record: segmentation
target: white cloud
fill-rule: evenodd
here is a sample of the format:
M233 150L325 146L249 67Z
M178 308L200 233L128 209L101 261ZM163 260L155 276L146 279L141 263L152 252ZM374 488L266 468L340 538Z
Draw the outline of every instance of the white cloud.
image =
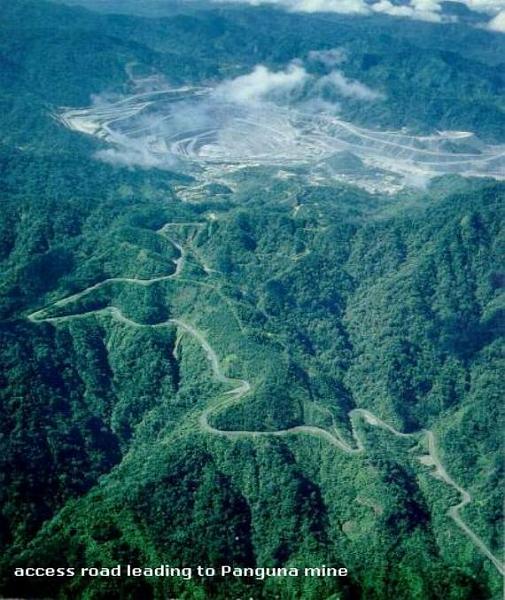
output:
M366 14L369 12L367 6L363 0L284 0L284 3L292 10L298 12L305 12L309 13L320 12L328 12L346 14Z
M454 21L455 17L444 16L442 9L443 0L410 0L402 4L397 4L390 0L242 0L243 2L254 5L265 4L271 4L283 7L293 12L304 12L309 13L326 12L356 15L386 14L390 16L407 18L432 22L441 22ZM505 11L505 0L447 0L452 2L466 5L470 10L497 16L491 20L488 28L498 31L503 30L501 13ZM238 0L213 0L217 2L232 2Z
M369 14L368 4L363 0L242 0L246 3L256 6L262 4L274 4L285 8L293 12L313 13L322 12L327 12L345 14ZM216 2L233 2L237 0L213 0Z
M245 103L258 102L271 99L284 99L304 85L311 78L304 67L297 63L292 63L283 71L274 72L262 65L257 65L251 73L221 83L214 92L216 96L232 102Z
M333 49L314 51L310 51L308 55L308 59L315 62L320 62L325 66L329 68L340 64L346 61L347 56L347 52L342 48L333 48Z
M491 14L496 14L505 9L505 4L504 0L453 0L458 1L466 5L470 9L479 12L483 12Z
M382 94L370 88L361 82L354 80L350 80L345 77L341 71L335 70L324 76L318 80L317 85L318 88L323 89L327 87L333 88L337 93L345 97L368 101L373 101L383 98Z
M115 147L97 151L94 156L98 159L113 165L128 167L133 167L137 166L148 169L153 168L158 168L165 169L174 167L176 163L174 157L169 154L161 155L154 154L145 143L145 139L138 142L128 137L122 144Z
M440 0L411 0L411 4L414 9L422 11L426 11L439 12L441 9L440 4Z
M487 29L498 32L505 33L505 10L500 11L494 18L489 21L487 25Z
M298 93L303 91L305 102L313 102L317 99L324 104L324 92L331 92L342 97L365 101L373 101L383 98L383 94L372 89L360 81L349 79L343 74L341 70L335 69L322 76L314 75L307 72L301 61L297 60L290 63L285 70L273 71L263 65L257 65L251 73L221 83L214 90L213 95L216 100L241 104L257 104L267 101L273 101L282 103L292 100L302 100ZM333 49L326 51L313 51L308 54L309 59L323 61L326 65L331 67L337 62L343 62L346 52L342 49Z
M392 16L403 17L433 22L440 22L442 19L439 13L440 9L438 2L430 0L412 0L411 5L394 5L388 0L381 0L371 5L372 11L385 14Z

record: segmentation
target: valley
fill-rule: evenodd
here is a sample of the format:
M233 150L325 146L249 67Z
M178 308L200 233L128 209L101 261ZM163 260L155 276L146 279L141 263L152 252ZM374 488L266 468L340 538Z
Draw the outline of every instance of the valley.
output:
M71 314L63 316L44 316L48 310L65 308L67 305L78 302L81 298L111 283L123 283L146 286L170 279L176 278L182 274L187 248L169 238L181 256L176 261L176 270L170 275L148 279L116 278L105 280L78 293L28 315L28 319L35 323L47 322L57 324L94 315L105 315L130 327L161 329L175 327L194 338L204 352L210 364L212 373L216 381L232 388L223 393L220 399L210 404L199 416L198 424L202 432L225 437L231 441L243 438L278 437L283 438L296 435L305 435L314 436L348 454L366 453L366 448L363 443L363 430L359 423L380 428L397 437L414 440L416 450L428 452L418 457L419 462L429 468L430 475L442 481L456 492L460 497L460 501L448 509L447 514L454 522L470 539L484 556L489 559L501 575L505 575L505 568L498 558L489 550L485 543L464 521L460 513L472 500L472 495L453 480L442 463L439 454L436 437L433 431L425 430L415 433L402 433L368 410L357 408L351 410L348 414L355 446L351 446L343 440L334 422L331 430L308 425L301 425L275 431L233 430L221 429L212 425L213 416L221 414L230 407L242 402L254 392L254 385L244 379L231 378L224 373L218 356L206 337L190 323L180 318L172 318L164 322L149 325L140 323L125 316L117 307L111 306L83 313ZM165 235L170 228L181 226L197 228L205 225L201 223L167 223L159 231L159 235Z

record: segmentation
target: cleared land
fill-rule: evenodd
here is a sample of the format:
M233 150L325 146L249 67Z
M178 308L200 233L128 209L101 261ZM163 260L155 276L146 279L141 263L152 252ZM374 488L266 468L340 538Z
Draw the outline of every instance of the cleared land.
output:
M70 129L101 138L110 147L99 154L102 158L114 161L181 170L205 180L216 180L235 170L249 166L276 166L283 169L304 170L312 182L343 179L366 188L396 191L404 185L423 181L437 175L450 174L502 178L505 171L505 147L501 145L486 145L469 132L441 131L428 136L415 136L402 131L381 131L364 128L342 120L331 114L309 110L309 105L282 106L269 102L234 103L225 101L210 88L186 86L136 94L113 102L97 101L92 107L61 110L56 117Z

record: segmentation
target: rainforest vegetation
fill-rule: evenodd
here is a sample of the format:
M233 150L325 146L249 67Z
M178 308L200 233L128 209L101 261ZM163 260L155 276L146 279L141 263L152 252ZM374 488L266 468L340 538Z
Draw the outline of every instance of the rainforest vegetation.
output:
M52 117L55 107L87 105L91 94L126 87L125 65L136 60L181 83L224 79L264 62L275 67L315 49L349 45L348 76L357 76L392 99L367 112L361 104L344 106L346 117L387 127L472 129L492 144L503 140L503 82L497 74L503 40L493 50L482 42L485 31L449 25L447 37L432 34L432 24L417 23L418 31L383 20L308 19L267 9L212 9L160 18L104 15L41 1L13 0L1 8L0 37L0 260L3 274L0 302L0 594L4 597L55 598L214 598L487 600L501 595L500 573L446 513L461 497L418 459L429 452L422 438L400 437L349 415L354 408L366 409L402 433L433 430L445 469L473 498L460 515L495 556L501 555L503 404L500 400L500 372L503 368L503 183L488 178L437 177L425 188L380 195L342 184L311 185L300 177L276 179L266 167L244 170L231 187L212 185L185 201L180 192L195 182L173 171L116 166L94 158L101 141L67 130ZM347 578L103 578L77 577L14 578L14 567L110 567L119 564L158 566L316 567L322 564L349 569ZM210 431L275 432L306 426L338 434L352 448L361 438L365 450L352 454L310 432L281 436L216 435ZM192 325L212 347L227 378L218 378L202 342L176 321ZM232 402L226 392L246 381L251 389Z

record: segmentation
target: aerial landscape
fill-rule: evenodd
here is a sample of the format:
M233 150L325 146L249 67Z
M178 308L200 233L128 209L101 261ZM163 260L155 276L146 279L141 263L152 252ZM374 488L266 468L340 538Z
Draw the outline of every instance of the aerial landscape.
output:
M13 0L2 6L0 25L0 256L2 271L0 306L0 598L253 600L498 600L503 597L504 557L503 498L504 408L502 386L504 368L505 8L501 0L276 0L232 2L221 0Z

